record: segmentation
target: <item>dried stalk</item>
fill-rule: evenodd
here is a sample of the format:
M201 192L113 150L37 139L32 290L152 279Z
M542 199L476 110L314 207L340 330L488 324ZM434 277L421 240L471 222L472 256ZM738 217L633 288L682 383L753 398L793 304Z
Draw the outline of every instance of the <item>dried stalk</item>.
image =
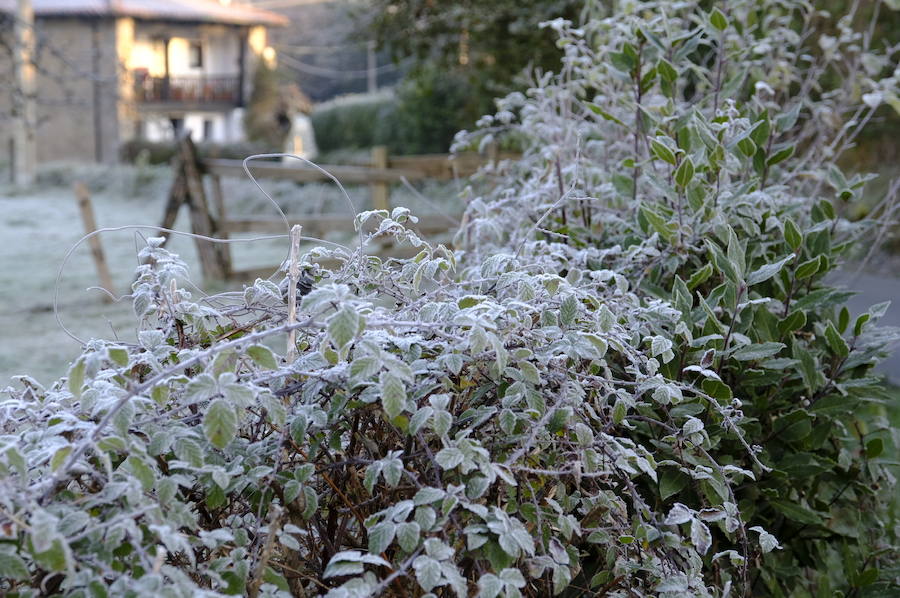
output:
M302 227L299 225L294 225L291 230L290 264L289 269L288 302L288 325L291 326L296 323L297 309L296 310L297 290L297 286L300 274L299 259L299 247L301 236ZM296 340L296 329L291 329L288 334L287 347L287 359L290 364L297 359Z

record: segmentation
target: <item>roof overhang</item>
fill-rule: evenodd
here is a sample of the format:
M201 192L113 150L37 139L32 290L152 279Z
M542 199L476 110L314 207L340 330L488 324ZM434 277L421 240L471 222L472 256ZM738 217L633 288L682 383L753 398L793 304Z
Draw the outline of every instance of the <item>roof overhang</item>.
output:
M85 17L102 18L129 17L142 20L242 25L287 26L290 20L282 15L235 1L201 0L32 0L35 17ZM0 12L14 13L16 9L16 0L0 0Z

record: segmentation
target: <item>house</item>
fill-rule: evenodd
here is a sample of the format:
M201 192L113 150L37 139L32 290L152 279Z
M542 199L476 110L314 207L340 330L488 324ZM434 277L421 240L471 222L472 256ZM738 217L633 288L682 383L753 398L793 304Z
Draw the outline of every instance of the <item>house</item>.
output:
M196 141L234 142L243 140L242 113L252 89L253 73L260 61L274 61L274 51L268 44L268 28L287 25L286 17L231 0L32 0L35 18L36 112L37 161L72 160L117 161L121 144L132 139L167 140L188 128ZM12 66L11 29L17 0L0 0L0 57L0 78L8 82ZM9 136L3 115L9 115L14 89L8 84L0 86L0 142Z

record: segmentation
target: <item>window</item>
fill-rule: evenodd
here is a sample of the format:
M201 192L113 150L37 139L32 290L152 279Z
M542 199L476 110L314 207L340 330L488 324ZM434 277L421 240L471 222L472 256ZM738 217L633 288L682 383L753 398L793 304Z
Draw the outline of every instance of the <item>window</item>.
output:
M173 117L169 119L175 137L177 138L181 135L184 128L184 118Z
M203 137L204 141L212 141L213 135L213 121L206 118L203 122Z
M142 119L137 119L135 123L135 139L146 139L146 122Z
M203 51L201 42L190 42L188 51L189 55L189 66L192 68L203 68Z

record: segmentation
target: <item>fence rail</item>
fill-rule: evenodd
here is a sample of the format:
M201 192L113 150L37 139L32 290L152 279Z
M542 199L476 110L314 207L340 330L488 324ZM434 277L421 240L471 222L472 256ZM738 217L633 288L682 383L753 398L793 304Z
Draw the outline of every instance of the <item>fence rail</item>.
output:
M191 209L193 232L226 239L229 234L253 232L260 233L286 233L284 221L275 219L229 218L227 211L222 178L242 178L247 176L240 160L211 159L199 160L190 136L186 134L179 141L174 177L162 224L162 228L171 228L182 204L187 203ZM372 149L371 163L366 165L324 165L320 167L345 184L369 185L373 208L390 209L390 186L403 181L448 180L470 176L481 166L499 159L514 158L515 154L501 154L493 150L486 157L475 153L452 155L431 155L391 157L383 146ZM218 245L196 238L204 278L245 280L265 271L258 269L243 271L234 271L228 245ZM322 171L307 165L276 162L253 162L250 168L254 177L287 180L303 183L327 181L331 178ZM302 224L304 234L319 237L335 230L350 230L348 214L321 214L299 218L296 223ZM445 215L429 214L420 216L413 228L426 235L445 233L455 229L459 219ZM210 210L203 181L204 176L210 177L214 212Z

